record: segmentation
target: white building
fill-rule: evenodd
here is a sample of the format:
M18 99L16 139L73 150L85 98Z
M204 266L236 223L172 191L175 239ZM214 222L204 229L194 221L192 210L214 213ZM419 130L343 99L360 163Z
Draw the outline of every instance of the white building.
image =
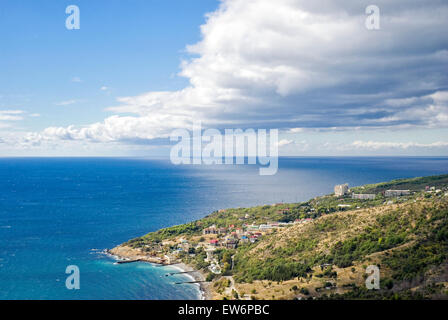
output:
M349 189L347 182L346 184L338 185L337 184L334 188L334 192L336 196L342 196L348 193L348 189Z
M388 197L397 197L399 196L410 195L410 190L386 190L385 192L385 196Z
M352 197L353 199L368 200L374 200L376 196L376 194L354 194L353 192Z

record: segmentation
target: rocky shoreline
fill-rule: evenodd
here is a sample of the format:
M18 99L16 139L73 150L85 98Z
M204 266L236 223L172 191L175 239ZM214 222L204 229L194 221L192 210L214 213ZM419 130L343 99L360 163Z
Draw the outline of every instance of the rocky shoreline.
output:
M209 282L205 282L206 277L204 273L199 270L194 269L193 267L182 262L175 262L171 263L159 257L151 256L145 254L138 249L134 249L130 247L121 245L109 250L105 250L105 253L113 257L118 261L123 263L138 262L145 262L165 266L172 266L178 268L182 272L186 272L191 271L193 272L188 274L194 281L198 281L197 285L198 284L200 288L201 296L201 300L212 300L213 296Z

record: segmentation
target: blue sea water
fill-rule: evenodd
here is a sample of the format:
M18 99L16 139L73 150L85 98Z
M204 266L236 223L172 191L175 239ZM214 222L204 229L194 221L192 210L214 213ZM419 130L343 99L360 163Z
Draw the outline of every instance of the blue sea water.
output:
M347 182L352 186L401 178L448 173L448 158L280 158L278 174L271 176L259 176L257 166L175 166L165 160L104 158L0 158L0 299L197 299L200 291L196 285L173 283L190 279L184 276L164 277L173 268L141 263L116 265L113 259L102 254L98 250L113 247L129 239L157 229L198 219L217 209L232 207L244 207L265 204L302 201L320 195L331 193L334 185ZM77 265L80 270L81 290L67 290L65 286L65 270L68 265Z

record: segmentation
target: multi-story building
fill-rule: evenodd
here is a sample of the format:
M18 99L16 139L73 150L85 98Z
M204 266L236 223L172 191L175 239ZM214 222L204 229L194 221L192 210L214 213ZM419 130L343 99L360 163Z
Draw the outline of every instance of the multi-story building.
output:
M203 229L203 233L204 235L209 234L218 234L219 232L215 225L213 225L207 228Z
M352 197L353 199L368 200L374 200L376 196L376 194L354 194L353 192Z
M385 196L388 197L395 197L408 195L410 194L410 190L386 190L385 192Z
M341 185L336 185L334 188L334 192L336 196L342 196L347 194L349 189L348 184L343 184Z

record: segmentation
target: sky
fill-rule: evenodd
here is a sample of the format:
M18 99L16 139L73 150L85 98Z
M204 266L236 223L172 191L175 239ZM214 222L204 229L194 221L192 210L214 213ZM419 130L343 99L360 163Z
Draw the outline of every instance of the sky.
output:
M62 1L2 0L0 6L0 156L150 156L168 155L170 148L169 135L176 129L192 128L194 122L200 120L204 128L278 129L280 133L279 154L290 156L377 155L448 156L448 2L441 0L419 1L415 0L375 1L379 14L379 30L366 28L366 20L373 18L366 8L373 3L362 0L317 0L313 1L291 0L202 0ZM80 30L66 29L68 5L77 5L80 11Z

